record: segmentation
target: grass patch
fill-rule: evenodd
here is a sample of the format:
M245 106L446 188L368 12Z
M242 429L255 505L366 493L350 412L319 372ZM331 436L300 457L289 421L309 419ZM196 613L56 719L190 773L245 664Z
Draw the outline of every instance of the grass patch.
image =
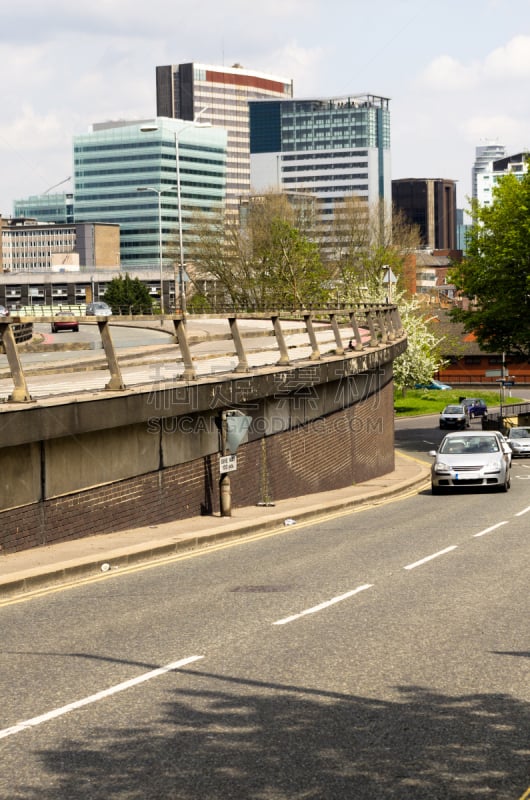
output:
M472 389L467 392L461 388L451 390L439 391L435 390L409 389L404 397L401 393L394 393L394 406L397 416L409 416L440 413L447 404L458 404L460 397L476 397L484 400L488 406L495 407L499 405L499 390L483 391L476 391ZM514 397L505 397L505 404L525 402L523 399Z

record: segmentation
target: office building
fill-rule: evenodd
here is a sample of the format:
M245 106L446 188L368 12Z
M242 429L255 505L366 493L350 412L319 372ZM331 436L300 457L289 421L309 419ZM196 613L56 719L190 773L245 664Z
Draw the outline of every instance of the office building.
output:
M521 152L510 156L506 156L490 161L481 172L477 174L476 178L477 182L477 189L476 198L481 206L488 206L492 204L494 197L494 190L500 179L508 174L513 174L520 179L528 170L528 160L530 156L529 152Z
M230 68L197 63L186 63L156 67L156 81L157 115L190 120L198 119L225 128L228 133L227 154L226 209L237 213L240 197L247 197L251 191L250 162L249 101L265 98L290 98L293 94L293 84L291 79L245 69L238 64Z
M402 211L410 223L418 226L422 242L422 248L429 250L457 250L457 242L456 181L446 179L398 179L392 181L392 199L394 207Z
M478 199L478 177L481 173L489 171L491 162L502 158L506 155L506 147L495 142L490 142L476 147L475 152L475 161L472 170L472 198Z
M74 213L76 221L112 222L121 225L120 263L126 268L172 266L179 260L179 241L181 237L184 259L186 254L186 246L195 215L199 212L208 213L223 206L225 198L226 131L220 128L202 127L180 120L158 117L153 120L130 122L110 122L93 125L92 132L74 137Z
M96 223L57 224L40 222L26 218L0 219L0 270L7 273L60 272L79 271L81 266L90 269L108 268L119 263L120 232L119 225Z
M19 218L30 218L42 222L62 224L74 222L73 195L70 193L45 193L41 195L33 195L27 198L15 200L14 205L14 217Z
M330 221L337 203L350 196L356 196L366 201L371 206L379 202L390 214L391 204L390 132L389 99L365 94L345 97L264 101L250 102L251 180L254 191L272 190L311 193L319 199L321 221Z

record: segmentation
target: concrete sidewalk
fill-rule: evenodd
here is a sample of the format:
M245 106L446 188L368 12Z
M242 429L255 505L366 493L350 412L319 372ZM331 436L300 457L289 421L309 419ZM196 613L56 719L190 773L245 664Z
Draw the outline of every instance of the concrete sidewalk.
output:
M257 534L314 519L330 513L357 509L382 502L428 485L429 465L396 451L394 471L378 478L342 489L281 500L269 506L259 505L233 509L231 518L215 515L198 517L118 532L88 537L0 556L0 602L5 601L55 586L67 584L128 567L170 557L182 553L214 545L227 540Z

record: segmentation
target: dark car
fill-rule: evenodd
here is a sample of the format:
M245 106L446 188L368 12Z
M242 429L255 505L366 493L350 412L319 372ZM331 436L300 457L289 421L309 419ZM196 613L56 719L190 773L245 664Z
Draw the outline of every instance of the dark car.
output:
M482 399L478 398L463 398L460 402L468 408L470 418L481 417L487 420L488 411L486 402Z
M79 323L77 318L72 313L63 311L56 314L52 323L51 324L51 332L56 333L61 330L70 330L75 332L79 332Z

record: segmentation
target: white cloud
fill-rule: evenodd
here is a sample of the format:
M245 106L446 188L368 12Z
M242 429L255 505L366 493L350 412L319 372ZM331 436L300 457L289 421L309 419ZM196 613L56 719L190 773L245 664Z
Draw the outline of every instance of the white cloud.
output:
M467 91L477 85L480 77L480 70L479 65L475 63L468 66L464 65L449 55L442 55L433 60L424 71L419 80L419 83L429 88L441 91L453 92L456 91Z
M505 114L492 113L491 115L476 115L470 117L462 123L461 128L465 136L470 143L478 143L484 139L497 141L503 144L511 146L512 142L515 147L517 142L521 142L528 138L528 128L521 120L509 115Z
M530 36L519 35L510 40L505 46L497 48L487 56L484 65L484 76L495 80L514 79L530 80Z

